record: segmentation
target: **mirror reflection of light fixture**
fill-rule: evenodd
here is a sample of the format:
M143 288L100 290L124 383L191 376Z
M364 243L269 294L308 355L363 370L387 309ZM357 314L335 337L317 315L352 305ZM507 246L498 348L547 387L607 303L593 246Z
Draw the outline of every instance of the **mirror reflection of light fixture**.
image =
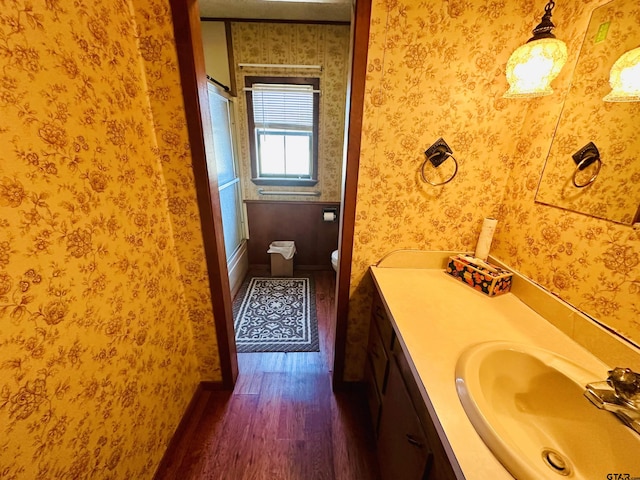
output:
M609 82L613 90L602 99L608 102L636 102L640 101L640 46L622 54L616 61L611 68Z
M507 62L506 75L510 88L502 97L507 98L529 98L550 95L554 92L550 86L550 82L555 79L567 60L567 49L565 43L554 36L552 31L555 26L551 21L552 11L555 6L554 0L549 0L545 7L545 12L539 25L533 29L533 37L525 44L517 48L512 54Z

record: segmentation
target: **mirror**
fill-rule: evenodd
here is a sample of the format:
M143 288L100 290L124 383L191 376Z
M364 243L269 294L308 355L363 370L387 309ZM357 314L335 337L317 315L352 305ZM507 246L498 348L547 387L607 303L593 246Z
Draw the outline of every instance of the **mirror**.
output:
M640 17L637 0L614 0L593 11L569 90L558 123L536 196L538 202L628 225L638 221L640 202L640 133L637 128L640 115L640 102L614 103L604 102L603 97L610 92L609 73L613 64L623 53L640 45ZM595 144L600 155L601 162L583 162L579 171L573 156L591 143ZM587 182L598 172L591 184Z

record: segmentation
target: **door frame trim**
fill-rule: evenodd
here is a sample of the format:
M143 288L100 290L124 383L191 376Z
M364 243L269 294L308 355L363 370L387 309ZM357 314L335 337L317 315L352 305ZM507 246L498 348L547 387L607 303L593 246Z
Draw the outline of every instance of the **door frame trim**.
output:
M367 59L372 0L355 0L352 31L351 65L348 82L348 107L344 157L339 242L339 265L336 284L336 300L335 304L336 326L336 336L334 352L333 381L333 390L346 389L350 386L344 379L347 338L351 272L355 223L358 179L367 65Z
M223 387L227 389L233 389L238 375L237 354L233 326L233 315L222 227L222 221L218 189L217 172L208 170L206 160L207 156L213 158L213 140L208 101L208 89L197 0L169 0L171 10L189 140L197 199L200 216L209 283Z

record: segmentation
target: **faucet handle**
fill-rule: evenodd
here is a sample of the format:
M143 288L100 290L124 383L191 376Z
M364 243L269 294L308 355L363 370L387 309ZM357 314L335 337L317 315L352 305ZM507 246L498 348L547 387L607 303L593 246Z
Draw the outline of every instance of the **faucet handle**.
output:
M614 389L617 396L623 400L636 406L640 403L640 374L634 372L629 368L622 368L618 367L608 371L609 375L606 382Z

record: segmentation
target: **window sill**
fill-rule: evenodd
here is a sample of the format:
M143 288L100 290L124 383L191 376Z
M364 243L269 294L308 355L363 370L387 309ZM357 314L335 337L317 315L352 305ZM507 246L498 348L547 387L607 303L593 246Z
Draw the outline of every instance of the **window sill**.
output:
M310 179L300 179L278 178L252 178L251 180L255 185L276 186L305 186L310 187L315 186L318 182L318 180Z

